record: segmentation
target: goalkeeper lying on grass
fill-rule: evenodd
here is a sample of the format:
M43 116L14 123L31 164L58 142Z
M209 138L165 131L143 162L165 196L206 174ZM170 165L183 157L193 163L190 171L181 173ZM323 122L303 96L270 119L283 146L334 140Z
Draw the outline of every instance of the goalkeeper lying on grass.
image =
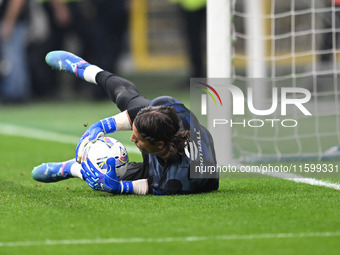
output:
M182 103L171 97L165 96L149 100L140 95L135 85L128 81L87 62L81 58L71 53L63 51L52 51L46 55L46 62L54 69L68 72L88 82L101 86L122 112L116 115L99 121L88 128L81 138L76 149L76 158L65 162L43 164L33 169L32 175L35 180L43 182L55 182L74 177L78 177L86 181L89 186L96 190L101 190L116 194L127 194L131 193L144 195L149 194L163 195L168 194L187 194L214 191L218 189L219 181L218 176L203 176L199 178L190 178L190 164L216 165L216 160L212 137L206 128L200 125L196 118ZM119 180L114 171L109 175L105 175L91 165L90 161L81 162L84 149L87 143L96 141L100 136L122 130L132 130L131 139L142 153L143 159L142 163L129 162L126 174ZM190 132L200 132L202 153L195 159L191 159L189 153L185 153L185 147L190 141ZM108 159L106 163L115 170L114 160Z

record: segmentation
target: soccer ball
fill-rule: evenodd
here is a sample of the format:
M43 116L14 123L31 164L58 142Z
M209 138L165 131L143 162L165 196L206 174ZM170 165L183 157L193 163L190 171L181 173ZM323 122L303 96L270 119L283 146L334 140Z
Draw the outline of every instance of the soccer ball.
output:
M126 148L117 140L113 138L109 137L101 137L94 143L89 143L85 146L83 155L82 162L89 158L89 159L93 165L98 166L98 170L105 174L106 174L107 170L106 160L111 157L115 158L116 173L119 179L123 177L127 170L128 160L128 154Z

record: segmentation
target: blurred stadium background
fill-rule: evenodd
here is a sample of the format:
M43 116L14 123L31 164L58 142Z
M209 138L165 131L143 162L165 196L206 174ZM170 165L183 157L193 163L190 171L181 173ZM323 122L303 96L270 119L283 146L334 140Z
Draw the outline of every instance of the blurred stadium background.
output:
M92 191L85 183L75 180L50 184L38 184L30 177L33 167L43 162L66 160L73 157L78 138L90 123L118 112L117 108L89 84L80 83L70 75L50 70L43 60L49 48L43 42L55 32L48 27L48 15L40 2L31 2L35 16L30 25L28 47L33 90L32 95L26 102L0 102L0 233L0 254L73 254L127 252L174 254L295 254L299 253L318 254L339 254L339 179L330 179L308 185L275 178L223 178L220 182L220 189L215 193L184 196L162 197L115 196ZM236 156L249 155L253 158L263 158L267 152L275 152L275 160L285 153L297 155L301 152L312 152L311 144L316 145L317 156L331 146L339 144L339 103L334 108L334 102L338 102L338 61L339 45L334 43L330 49L321 49L323 35L331 32L333 42L337 41L336 36L340 29L336 25L336 13L328 0L306 0L300 1L262 0L260 9L264 16L263 30L264 36L264 58L256 61L266 62L266 73L270 78L277 75L282 79L278 86L294 85L312 89L313 96L323 101L320 114L313 120L304 122L302 129L292 134L274 130L233 130L234 152ZM188 55L182 9L172 2L163 0L123 0L129 8L129 25L123 39L124 43L115 72L135 83L146 97L152 98L161 95L171 95L190 105L189 79L192 72ZM244 86L248 72L246 42L249 38L245 20L248 1L231 0L232 32L232 77L239 86ZM65 31L63 49L78 53L84 52L84 42L73 29ZM129 140L130 132L113 134L128 148L131 161L142 159ZM68 1L69 6L79 7L92 17L97 17L90 0ZM292 144L302 138L306 141L299 151L291 151ZM333 9L332 19L326 23L335 25L325 29L324 17ZM334 57L329 63L321 63L321 57L330 54ZM205 33L203 28L202 39L205 46ZM92 36L91 28L85 26L88 33ZM299 157L303 165L308 159ZM330 86L320 86L331 80ZM326 143L320 143L322 134ZM106 1L93 0L92 4ZM285 141L282 146L276 141ZM322 187L327 182L330 188ZM332 164L339 164L336 159Z

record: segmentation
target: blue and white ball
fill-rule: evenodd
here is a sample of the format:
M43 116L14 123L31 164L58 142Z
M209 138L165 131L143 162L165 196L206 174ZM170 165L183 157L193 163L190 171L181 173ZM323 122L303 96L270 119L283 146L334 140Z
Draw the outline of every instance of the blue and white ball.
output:
M115 158L116 174L120 180L125 174L127 170L128 162L128 154L126 148L117 140L113 138L109 137L101 137L94 143L88 143L85 147L83 155L82 160L83 161L89 158L89 159L93 165L98 166L98 170L105 174L107 173L107 169L106 160L109 158Z

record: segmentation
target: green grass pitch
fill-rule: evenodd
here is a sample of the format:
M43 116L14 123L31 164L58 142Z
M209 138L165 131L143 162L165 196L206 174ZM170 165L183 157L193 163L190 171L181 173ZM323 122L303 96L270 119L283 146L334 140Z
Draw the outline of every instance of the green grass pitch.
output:
M46 141L44 137L40 139L10 135L3 132L0 136L0 255L28 254L130 254L134 253L143 254L338 254L340 249L340 192L332 189L296 183L286 180L267 178L243 178L221 179L219 190L212 193L182 196L114 196L101 192L92 191L84 182L78 179L72 179L56 183L47 184L35 182L30 175L33 167L43 162L60 161L74 157L75 144ZM92 123L117 111L110 103L94 103L76 102L54 104L44 103L13 107L0 107L0 126L9 124L30 129L48 131L78 137L85 131L84 123ZM131 133L127 132L116 137L130 147L129 138ZM139 155L130 152L130 160L140 161ZM335 183L339 180L330 180Z

